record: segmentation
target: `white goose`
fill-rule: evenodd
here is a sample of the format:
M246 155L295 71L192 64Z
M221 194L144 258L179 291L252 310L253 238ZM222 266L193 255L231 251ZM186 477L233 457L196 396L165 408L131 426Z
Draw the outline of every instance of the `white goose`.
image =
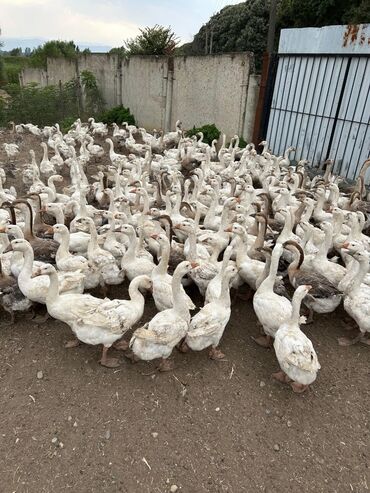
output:
M315 382L320 365L311 341L307 337L300 329L299 325L301 301L309 291L311 287L307 285L301 285L296 290L293 296L292 305L292 316L282 324L275 334L274 349L282 371L273 374L273 377L279 381L286 383L290 383L293 391L300 393L305 391L311 383Z
M165 371L171 370L173 366L168 359L171 354L174 347L185 337L189 327L190 319L190 315L189 310L186 304L186 298L181 288L181 281L184 275L189 273L197 264L186 261L179 263L174 273L172 284L173 308L162 311L156 314L149 323L135 331L130 342L130 347L137 358L144 360L152 360L157 358L161 358L159 369Z

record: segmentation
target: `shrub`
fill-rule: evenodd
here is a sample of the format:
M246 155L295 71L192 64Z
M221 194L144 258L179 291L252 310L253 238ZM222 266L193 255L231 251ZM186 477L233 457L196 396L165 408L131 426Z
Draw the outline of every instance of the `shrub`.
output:
M59 124L62 131L64 133L68 132L71 128L72 124L74 123L77 118L77 116L75 117L69 116L71 117L67 117L62 120L61 120Z
M186 136L190 137L199 133L200 132L202 132L204 136L202 140L210 145L211 145L212 141L219 138L221 132L220 131L215 125L216 124L206 124L201 127L197 128L195 126L191 129L186 132Z
M240 137L239 140L239 148L245 148L247 145L247 143L243 137Z
M101 114L98 118L103 122L107 124L118 123L116 124L121 124L126 121L130 125L135 125L135 118L130 112L129 108L126 108L121 105L120 106L114 107L108 110Z

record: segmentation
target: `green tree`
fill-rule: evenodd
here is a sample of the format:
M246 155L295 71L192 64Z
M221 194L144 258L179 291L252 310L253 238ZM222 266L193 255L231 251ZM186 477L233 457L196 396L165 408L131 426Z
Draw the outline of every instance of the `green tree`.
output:
M63 57L73 59L80 53L78 46L72 41L50 40L52 41L47 41L44 45L40 46L33 51L30 57L30 61L33 66L38 67L46 67L47 59L49 57L55 58L56 57Z
M278 13L278 24L280 28L297 27L321 27L327 25L340 25L350 23L366 23L370 21L370 7L369 0L281 0Z
M203 54L210 51L210 41L212 37L212 53L218 53L240 51L251 51L255 53L257 69L261 66L261 56L266 48L269 13L269 3L262 0L249 0L235 5L227 6L214 15L210 19L199 31L194 37L193 42L184 45L176 49L177 54L194 55ZM370 13L369 0L280 0L278 7L276 40L278 40L280 28L305 27L319 27L327 25L354 23L370 23Z
M13 48L13 49L9 51L9 56L22 56L22 48L18 47L19 48Z
M125 42L125 47L129 55L172 55L178 43L178 39L170 27L165 27L156 25L153 27L147 27L143 29L140 29L140 33L136 38L130 39Z
M127 52L124 46L120 46L122 47L116 47L112 48L109 52L109 54L116 54L120 57L123 58L127 53Z
M212 53L246 51L253 51L258 59L261 56L265 48L268 25L269 11L268 6L264 0L249 0L249 1L233 5L227 6L211 17L207 24L205 24L195 36L193 42L185 47L185 54L203 54L209 51L211 37L212 39Z

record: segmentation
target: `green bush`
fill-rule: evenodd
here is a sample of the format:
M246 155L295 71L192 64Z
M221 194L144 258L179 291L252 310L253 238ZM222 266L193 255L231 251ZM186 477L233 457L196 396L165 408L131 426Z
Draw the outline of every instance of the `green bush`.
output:
M76 116L71 116L65 118L59 122L60 127L63 133L67 133L71 128L72 125L78 117Z
M239 148L241 148L241 149L246 147L247 145L247 143L243 137L240 137L239 140Z
M106 124L110 124L114 123L121 124L126 121L130 125L135 125L135 118L130 112L129 108L126 108L121 105L120 106L114 107L106 111L99 116L98 119Z
M201 126L203 127L196 128L195 126L191 129L186 132L186 137L190 137L199 133L200 132L202 132L204 136L202 141L211 145L213 140L218 140L219 137L221 132L220 131L215 125L216 124L208 124L206 125Z
M5 70L7 78L7 82L13 84L19 84L19 75L22 69L28 66L29 62L27 57L21 56L3 56Z

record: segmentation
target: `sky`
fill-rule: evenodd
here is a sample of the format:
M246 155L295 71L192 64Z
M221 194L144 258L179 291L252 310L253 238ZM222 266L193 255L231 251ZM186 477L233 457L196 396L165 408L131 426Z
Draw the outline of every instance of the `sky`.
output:
M158 24L171 27L180 39L181 43L191 41L193 36L208 19L212 15L228 4L240 3L240 0L109 0L0 0L0 18L1 38L5 41L4 50L20 45L32 48L46 40L51 39L73 40L84 47L88 46L109 48L122 45L124 40L136 36L141 28Z

